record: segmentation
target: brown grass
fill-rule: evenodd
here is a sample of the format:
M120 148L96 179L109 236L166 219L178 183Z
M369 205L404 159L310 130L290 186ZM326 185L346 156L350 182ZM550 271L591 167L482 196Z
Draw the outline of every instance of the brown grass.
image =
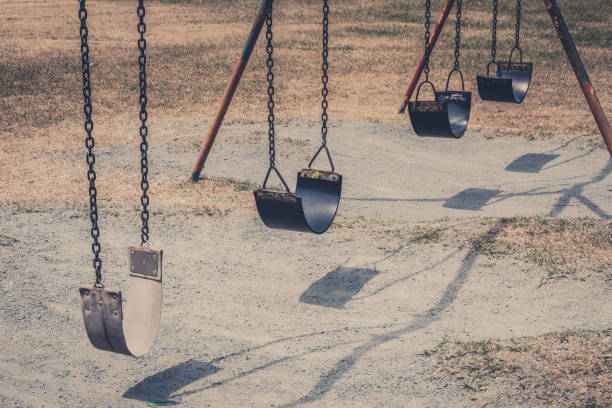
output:
M0 185L21 186L12 198L50 199L74 190L83 191L76 182L83 172L53 157L41 158L50 150L82 150L83 140L77 8L74 3L59 0L23 2L2 0L0 8L0 74ZM215 1L167 1L151 3L147 13L148 32L150 115L152 123L170 118L211 118L248 32L259 1L251 0L243 2ZM332 4L330 117L383 121L406 121L395 113L420 54L422 33L422 3L415 0L371 2L342 0ZM518 106L474 102L471 129L492 129L499 134L519 134L532 138L597 133L547 15L538 2L527 2L524 7L523 40L526 56L537 63L533 87L525 104ZM99 147L136 144L137 82L135 16L134 4L124 1L91 1L89 18L92 68L95 132ZM275 38L277 59L278 118L319 116L320 62L320 11L318 2L278 1ZM609 43L611 15L605 12L606 2L561 2L604 107L612 100L611 88L605 86L612 78ZM474 90L474 76L482 70L489 55L489 3L480 0L466 3L464 15L462 63L470 90ZM262 119L265 115L264 50L260 40L227 117ZM433 79L440 87L451 64L452 20L432 58ZM503 3L499 33L500 56L504 56L512 37L512 5ZM152 135L153 142L170 144L184 135ZM443 0L434 0L433 8L440 11ZM35 198L27 195L29 188L38 192Z
M82 166L48 154L54 151L83 151L82 108L77 8L75 3L59 0L20 2L0 0L0 103L0 168L1 200L11 199L34 200L72 199L82 193ZM259 2L199 1L156 1L147 8L150 114L152 124L168 119L211 119L244 42ZM422 49L422 3L416 0L371 2L342 0L332 3L331 48L330 117L380 121L406 121L395 113ZM526 56L537 63L529 99L521 106L482 103L475 98L470 128L494 130L496 134L521 135L531 138L588 134L599 143L597 132L546 12L538 1L524 4L523 43ZM99 148L137 144L137 82L135 12L132 1L91 1L89 15L95 131ZM320 84L320 3L313 1L282 0L277 3L275 40L277 60L278 118L318 117ZM611 17L604 0L561 3L604 107L612 100L612 88L604 86L612 79L609 42ZM474 76L482 71L488 57L489 37L489 2L479 0L465 3L462 62L469 89L474 90ZM263 41L259 42L227 117L263 119L265 114L265 74ZM452 18L432 59L433 80L441 87L451 63ZM503 3L499 33L500 56L504 56L512 37L512 5ZM185 143L184 134L151 134L153 144ZM170 184L161 187L170 201L185 186ZM107 187L120 188L131 175L115 174L120 179ZM437 15L443 0L432 1ZM110 192L109 199L123 195ZM196 144L189 147L196 153Z
M568 219L548 217L516 217L507 219L501 219L501 232L494 241L483 246L480 252L491 257L513 255L525 259L543 268L546 273L545 280L569 277L580 279L584 279L594 274L601 277L606 281L612 281L612 222L591 218Z
M592 276L607 283L612 283L612 222L589 217L572 219L534 216L530 217L495 218L491 217L465 219L460 221L444 219L436 221L405 225L395 222L384 222L360 219L349 222L338 221L335 226L347 228L367 228L380 235L384 250L391 252L395 248L408 244L424 245L439 244L446 246L475 248L478 253L491 259L510 257L523 260L538 266L543 272L541 285L555 279L569 278L583 280ZM486 230L495 232L490 239L483 240L483 234Z
M477 407L493 406L544 406L567 407L610 407L612 403L612 329L597 331L573 331L547 334L536 337L525 337L506 340L490 340L475 342L444 341L436 349L424 351L423 356L436 358L436 368L432 377L446 381L452 381L474 393Z

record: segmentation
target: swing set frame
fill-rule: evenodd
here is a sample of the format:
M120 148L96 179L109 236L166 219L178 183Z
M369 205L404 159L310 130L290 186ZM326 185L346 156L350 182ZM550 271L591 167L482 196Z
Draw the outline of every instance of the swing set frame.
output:
M597 125L608 151L612 158L612 129L593 86L558 5L556 0L543 0L563 47ZM235 66L234 70L219 105L212 123L204 140L197 158L192 170L191 181L197 182L204 166L234 95L251 55L265 21L267 5L273 0L263 0L250 32L241 55ZM409 101L413 94L423 71L426 56L424 51L400 106L399 113L404 113ZM456 0L447 0L432 34L429 47L429 54L431 54L454 4Z

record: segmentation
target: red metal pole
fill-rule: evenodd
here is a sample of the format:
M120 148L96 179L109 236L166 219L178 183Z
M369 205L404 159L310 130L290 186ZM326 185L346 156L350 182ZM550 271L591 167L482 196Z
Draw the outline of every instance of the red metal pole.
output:
M423 55L417 67L407 91L406 92L401 106L399 110L400 114L404 113L410 99L414 91L424 69L426 55L423 51ZM447 0L443 10L434 29L434 31L430 40L429 49L429 53L431 54L438 38L441 32L455 0Z
M582 61L557 4L556 0L544 0L545 5L550 15L574 72L602 136L610 154L612 157L612 131L609 122L592 85Z
M255 21L252 27L248 38L240 58L237 62L215 116L204 141L195 164L192 171L191 180L194 182L198 181L201 172L214 143L216 137L233 97L234 93L237 88L255 45L259 36L266 17L267 4L274 0L263 0Z

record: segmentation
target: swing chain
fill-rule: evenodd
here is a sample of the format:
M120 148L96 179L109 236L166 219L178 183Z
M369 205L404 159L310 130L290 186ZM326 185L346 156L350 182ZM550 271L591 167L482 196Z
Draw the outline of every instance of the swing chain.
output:
M430 45L430 17L431 15L430 10L431 4L430 0L426 0L425 23L425 65L424 69L425 77L425 82L429 82L429 77L430 67L429 69L430 51L429 47Z
M519 41L520 43L520 31L521 11L521 0L517 0L516 11L515 42L515 48L520 48Z
M141 202L142 206L141 217L142 222L141 235L141 244L144 245L148 243L149 237L149 225L148 227L149 215L148 209L149 201L149 197L147 193L149 188L148 173L148 143L147 139L148 133L148 128L146 123L148 116L146 108L147 106L147 87L146 64L146 41L144 37L146 30L146 25L144 21L145 13L144 0L139 0L138 4L137 13L139 18L138 29L140 36L138 42L138 46L140 53L138 58L139 68L139 80L140 94L139 96L140 110L139 116L141 124L139 131L141 138L140 148L141 154L141 187L142 191Z
M457 0L456 24L455 50L455 58L453 70L459 71L460 46L460 37L462 9L462 0Z
M268 88L268 103L269 147L269 167L263 183L263 189L266 189L267 182L273 170L277 175L286 191L291 192L283 177L275 166L275 131L274 124L275 120L274 111L275 106L274 97L275 90L273 82L274 80L273 66L274 68L273 51L274 51L272 42L273 38L272 28L273 22L272 16L273 6L273 0L268 0L266 8L266 34L267 44L266 48L267 54L267 64L268 70L267 74Z
M322 100L321 104L322 108L322 113L321 117L322 121L322 146L326 146L327 142L326 138L328 131L327 125L328 115L327 113L328 105L327 97L329 92L327 87L328 81L328 75L327 71L329 66L328 63L328 41L329 37L328 30L329 18L328 20L329 10L328 0L323 0L323 7L322 42L322 92L321 90Z
M95 159L94 149L95 141L92 135L93 128L91 96L90 68L89 53L86 0L79 0L79 6L80 32L81 46L83 90L85 119L84 122L84 128L86 132L85 144L87 149L86 161L88 165L87 177L89 182L89 201L91 226L91 234L93 241L92 246L92 250L94 257L93 262L96 278L95 286L99 287L103 287L102 282L101 270L102 264L100 257L101 246L99 242L99 237L100 233L98 224L97 190L95 185L96 177L96 173L94 169Z
M499 0L493 0L493 12L492 35L492 41L491 54L492 60L491 58L491 63L496 63L496 38L498 7Z
M272 0L268 4L266 12L266 17L267 61L268 73L267 71L268 91L267 89L268 97L268 123L269 129L268 133L269 137L269 169L275 168L275 121L274 110L275 106L274 97L275 90L273 82L274 80L273 66L274 68L273 51L274 51L272 42L273 38L272 27Z
M322 141L321 145L311 159L307 167L312 169L312 165L318 156L324 150L326 154L333 173L335 169L331 154L327 146L327 139L328 129L327 125L328 117L327 111L328 107L327 97L329 93L328 86L328 70L329 66L328 62L329 48L328 50L329 34L329 9L328 0L323 0L322 42L322 88L321 93L322 99L321 103L322 111L321 119L322 121L321 133L322 137Z

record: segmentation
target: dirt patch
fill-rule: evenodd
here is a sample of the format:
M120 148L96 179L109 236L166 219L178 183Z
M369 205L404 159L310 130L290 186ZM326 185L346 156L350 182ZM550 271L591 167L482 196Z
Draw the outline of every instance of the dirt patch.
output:
M384 230L388 238L396 244L400 241L408 241L418 244L444 243L446 245L473 245L479 253L488 257L492 260L504 257L511 257L529 262L541 267L544 273L541 284L557 279L568 278L583 280L592 276L609 283L612 279L612 222L594 218L584 218L570 219L536 216L534 217L488 218L469 219L459 222L446 219L418 224L409 228L398 228L397 224L388 223L389 228ZM495 238L482 242L481 233L488 229L496 230ZM358 220L353 223L339 224L340 227L350 228L357 225L368 225L368 220Z
M535 337L524 337L505 340L490 340L475 342L445 341L434 349L425 351L422 356L435 358L437 362L432 377L445 381L454 381L474 394L477 407L526 406L588 407L592 408L609 407L612 402L612 329L597 331L571 331L547 334Z

